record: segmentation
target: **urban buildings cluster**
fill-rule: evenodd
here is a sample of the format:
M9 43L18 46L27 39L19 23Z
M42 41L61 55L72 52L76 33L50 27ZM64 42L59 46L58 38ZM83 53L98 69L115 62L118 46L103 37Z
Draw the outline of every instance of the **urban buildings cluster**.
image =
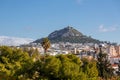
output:
M81 43L73 43L65 42L67 43L60 42L58 43L51 44L51 46L48 50L47 53L51 55L64 54L74 54L81 58L84 57L88 57L86 58L90 59L94 58L97 59L97 56L100 51L100 46L98 45L102 45L101 48L102 52L108 54L108 60L109 58L111 65L112 63L113 68L117 70L118 68L118 64L120 60L120 45L112 45L104 43L100 44L88 43L83 44ZM40 54L44 54L44 50L40 43L32 43L28 45L25 45L29 48L37 49L40 53Z

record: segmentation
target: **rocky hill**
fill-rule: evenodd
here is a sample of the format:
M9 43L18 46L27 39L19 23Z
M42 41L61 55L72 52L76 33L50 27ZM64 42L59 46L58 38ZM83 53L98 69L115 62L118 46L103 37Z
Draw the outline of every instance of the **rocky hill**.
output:
M100 41L87 36L82 34L82 33L72 27L68 26L69 27L65 27L64 29L57 30L48 35L48 37L52 43L64 42L77 43L100 43ZM40 43L42 39L37 39L39 40L34 41L34 43Z

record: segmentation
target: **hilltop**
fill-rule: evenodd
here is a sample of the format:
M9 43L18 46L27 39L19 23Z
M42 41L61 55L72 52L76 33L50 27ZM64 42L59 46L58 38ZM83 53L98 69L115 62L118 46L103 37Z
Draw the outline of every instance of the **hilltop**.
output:
M73 27L68 26L64 28L59 30L56 30L48 35L48 37L52 43L64 42L77 43L100 43L100 41L96 39L89 37L85 35L79 31L73 28ZM38 40L34 41L34 43L40 43L42 39L36 39Z

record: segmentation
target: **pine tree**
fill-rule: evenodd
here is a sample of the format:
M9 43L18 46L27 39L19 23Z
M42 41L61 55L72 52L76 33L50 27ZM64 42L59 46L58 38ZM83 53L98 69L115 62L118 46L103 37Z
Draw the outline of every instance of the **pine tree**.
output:
M101 48L102 48L100 45L100 51L97 57L97 61L98 59L97 64L97 65L99 73L99 76L104 79L107 79L113 76L113 70L109 60L108 59L108 55L105 53L103 53Z
M96 61L94 59L90 60L86 58L82 58L82 62L83 62L82 68L83 72L87 75L87 79L90 80L98 80L98 70L96 66L97 66Z

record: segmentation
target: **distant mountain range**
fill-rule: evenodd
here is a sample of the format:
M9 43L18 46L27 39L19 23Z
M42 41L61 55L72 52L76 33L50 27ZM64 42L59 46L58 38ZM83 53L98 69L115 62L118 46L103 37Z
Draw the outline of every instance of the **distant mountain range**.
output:
M102 42L98 40L87 36L83 34L77 30L72 27L69 26L62 29L58 30L57 30L49 34L48 37L52 43L64 42L77 43L98 43ZM35 43L39 43L43 40L41 39L37 39L37 40L33 42Z
M30 44L28 43L33 42L33 40L32 39L24 38L20 38L12 37L4 36L0 36L0 45L3 46L3 45L6 46L19 46L25 44Z

